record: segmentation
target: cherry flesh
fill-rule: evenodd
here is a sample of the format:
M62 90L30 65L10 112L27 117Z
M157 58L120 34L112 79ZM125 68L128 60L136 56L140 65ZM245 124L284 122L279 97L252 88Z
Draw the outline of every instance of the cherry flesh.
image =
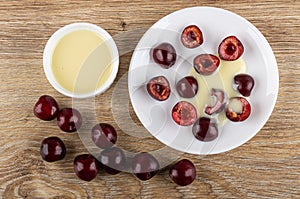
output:
M168 99L170 95L170 91L171 92L168 80L163 76L157 76L159 77L155 77L150 80L147 85L147 90L149 94L152 98L157 100L160 101L164 101Z
M250 116L251 110L251 106L249 102L245 98L241 97L234 97L230 99L229 103L226 108L226 117L230 120L234 122L240 122L245 120Z
M214 97L216 102L215 103L213 106L210 106L206 105L205 109L205 113L209 115L215 114L220 112L224 110L226 104L226 100L227 98L224 92L225 91L223 91L219 89L214 89L214 87L211 91L211 96L213 96Z
M221 59L227 61L232 61L236 60L243 54L244 50L243 44L241 42L237 37L233 36L228 36L221 42L218 48L218 53Z
M189 25L191 26L187 26L183 31L181 35L181 40L184 46L188 48L195 48L199 46L203 43L203 38L202 31L195 25Z
M194 60L194 67L196 71L197 72L202 75L210 75L216 71L219 66L220 62L219 58L217 56L210 54L200 54L202 55L198 55Z
M190 103L185 101L181 101L176 104L175 105L172 110L172 117L175 122L179 125L184 126L189 126L191 125L196 121L197 117L197 113L196 108Z

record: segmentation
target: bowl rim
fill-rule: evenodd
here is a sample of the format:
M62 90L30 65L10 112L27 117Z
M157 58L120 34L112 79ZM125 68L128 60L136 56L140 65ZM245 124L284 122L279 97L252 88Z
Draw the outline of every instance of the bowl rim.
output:
M50 84L60 93L66 96L74 98L84 98L93 97L104 92L111 86L115 79L117 75L119 67L119 54L117 46L111 35L105 30L99 26L94 24L83 22L75 22L77 23L72 23L64 26L55 31L51 36L47 42L44 49L43 56L43 64L44 72ZM62 85L58 83L53 73L51 65L52 57L54 51L59 41L66 35L70 33L79 30L87 30L95 33L102 37L106 43L111 52L112 60L111 64L112 66L112 71L109 77L103 85L91 92L85 93L76 93L65 89Z

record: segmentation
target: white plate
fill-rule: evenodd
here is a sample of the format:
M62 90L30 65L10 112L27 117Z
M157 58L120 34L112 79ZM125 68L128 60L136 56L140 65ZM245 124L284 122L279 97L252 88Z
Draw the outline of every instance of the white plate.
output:
M129 70L128 82L130 98L134 109L141 122L150 133L159 140L166 145L180 151L195 154L215 154L227 151L236 148L251 139L266 123L274 108L278 92L279 82L278 72L276 60L271 48L267 41L257 28L248 21L237 14L222 9L210 7L194 7L177 11L166 16L153 25L144 35L139 42L132 57ZM195 139L191 131L192 126L186 127L177 126L171 117L171 111L173 106L179 101L174 86L179 77L187 74L191 67L178 67L183 64L189 64L196 55L204 52L216 54L219 43L228 35L235 35L241 40L245 48L244 54L242 55L247 67L247 73L254 77L255 81L255 87L251 95L250 100L252 107L252 111L250 116L246 121L237 123L231 122L227 123L219 134L218 138L210 142L202 142ZM169 69L164 69L153 62L150 56L150 49L156 45L163 42L168 42L172 44L176 50L177 54L177 60L174 66ZM152 99L147 92L145 84L153 77L163 75L167 77L170 83L172 92L168 100L161 102ZM180 36L183 28L193 23L201 28L204 38L204 42L200 47L193 49L188 49L183 46L180 40Z

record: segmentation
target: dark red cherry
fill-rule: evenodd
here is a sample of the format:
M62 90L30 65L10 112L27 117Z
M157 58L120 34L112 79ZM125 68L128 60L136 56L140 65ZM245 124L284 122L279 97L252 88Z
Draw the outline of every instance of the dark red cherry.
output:
M227 98L224 92L225 91L223 91L219 89L214 89L214 87L211 91L211 96L215 98L215 104L212 106L210 106L206 105L205 109L205 113L209 115L215 114L220 112L224 110L227 100Z
M186 186L192 183L194 180L196 176L196 169L193 163L190 161L186 159L183 159L179 161L170 168L169 173L170 178L177 184L181 186Z
M126 158L124 153L121 149L116 147L111 147L113 148L108 148L104 150L100 153L99 160L102 164L103 166L103 170L108 173L112 175L118 174L119 173L127 167L127 163Z
M244 96L246 97L250 96L252 90L254 86L254 80L250 75L246 74L239 74L234 77L234 82L237 86L237 90Z
M92 139L95 144L96 145L101 148L104 149L110 147L117 142L117 133L112 125L105 123L99 123L94 126L92 130Z
M241 97L235 97L230 99L229 103L226 108L226 117L230 120L234 122L240 122L245 120L249 117L251 112L251 108L250 104L245 98Z
M167 100L169 98L171 90L170 89L169 83L167 79L163 76L157 76L159 77L155 77L150 80L147 85L147 90L150 96L155 99L161 101Z
M66 148L63 142L60 138L56 137L48 137L42 141L40 149L40 153L42 157L42 159L48 162L52 162L60 160L64 158L66 154Z
M221 59L224 60L228 61L232 61L236 60L243 54L244 50L243 44L241 42L237 37L233 36L228 36L221 42L218 49L218 53Z
M67 132L74 132L80 128L82 124L82 118L80 113L78 110L71 108L65 108L61 109L58 115L57 120L58 125L61 130Z
M211 141L217 138L218 134L218 130L216 122L212 119L205 117L200 117L194 124L192 130L192 131L194 135L198 140L206 142Z
M182 97L187 98L191 98L195 96L197 94L198 90L198 83L196 79L192 76L188 76L183 78L177 82L176 87L178 94Z
M183 126L187 126L191 125L196 121L197 117L197 113L196 109L191 103L184 101L180 101L173 107L172 112L172 117L175 122L179 125Z
M203 36L201 30L195 25L189 25L191 26L187 26L183 31L181 35L181 40L184 46L188 48L195 48L199 46L203 43Z
M99 165L97 161L92 155L88 154L83 154L75 157L74 162L74 170L77 176L82 180L86 181L90 181L94 179L97 175L99 169Z
M132 165L132 169L135 176L141 180L145 181L150 179L155 175L156 175L160 168L159 164L156 158L150 154L148 153L144 152L138 154L133 158Z
M56 118L59 111L59 108L57 103L55 99L52 97L48 95L44 95L40 97L36 103L33 110L36 117L43 120L48 121L52 120Z
M176 60L176 52L174 48L171 44L167 43L163 43L155 47L152 51L152 56L154 61L162 67L167 69L171 67L175 64Z
M194 60L194 67L196 71L197 72L202 75L209 75L215 72L219 66L220 62L219 58L217 56L210 54L200 54L202 55L198 55Z

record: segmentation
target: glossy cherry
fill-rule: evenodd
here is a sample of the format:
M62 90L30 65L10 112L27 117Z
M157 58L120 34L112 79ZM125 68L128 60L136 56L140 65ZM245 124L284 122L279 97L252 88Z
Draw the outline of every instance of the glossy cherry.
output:
M108 173L112 175L118 174L119 173L126 168L127 164L126 158L124 153L121 149L116 147L111 147L113 148L108 148L104 150L100 153L99 160L102 164L103 166L103 170Z
M56 118L59 111L59 108L57 103L55 99L52 97L48 95L44 95L40 97L39 98L35 105L34 106L34 110L33 108L34 115L40 119L47 121L48 121L52 120Z
M159 163L155 157L148 153L145 152L137 154L133 159L132 164L132 169L135 176L141 180L145 181L150 179L155 175L157 174L160 168Z
M71 108L64 108L60 110L60 111L57 118L57 123L59 127L62 131L69 132L74 132L80 128L82 124L82 118L80 113L78 110Z
M154 48L152 51L152 56L154 61L161 66L166 69L170 68L171 67L175 64L177 55L176 54L175 48L170 44L168 43L162 43Z
M91 135L92 133L92 139L95 144L96 145L101 148L104 149L110 147L117 142L117 133L112 125L105 123L98 123L100 124L96 124L92 129Z
M178 94L182 97L187 98L191 98L195 96L197 94L198 90L198 83L196 79L192 76L187 76L181 79L177 82L176 87Z
M209 75L215 72L219 66L220 62L219 58L217 56L210 54L200 54L202 55L198 55L194 60L194 67L196 71L197 72L202 75Z
M250 96L250 95L255 83L254 84L254 80L250 75L246 74L239 74L234 77L234 82L237 86L237 90L244 96L246 97Z
M168 99L170 95L170 91L171 92L168 80L163 76L159 76L151 79L147 84L147 90L150 96L155 99L159 101L163 101Z
M212 119L205 117L200 117L194 124L192 128L192 131L196 139L206 142L211 141L217 138L218 134L218 130L216 122Z
M175 122L179 125L183 126L187 126L191 125L196 121L197 117L197 113L196 108L190 103L185 101L181 101L176 104L175 105L172 110L172 117Z
M83 154L75 157L74 162L74 170L77 176L81 179L85 181L90 181L94 179L97 175L99 169L99 165L97 161L92 155L88 154Z
M250 116L251 110L251 106L249 102L245 98L241 97L235 97L230 99L229 103L226 107L226 117L230 120L234 122L240 122L245 120Z
M198 26L194 25L189 25L191 26L187 26L183 31L181 35L181 40L184 46L188 48L195 48L199 46L203 43L203 37L202 32L199 28Z
M236 36L228 36L221 42L218 48L218 53L221 59L224 60L228 61L232 61L236 60L243 54L244 50L243 44L241 42Z
M42 159L48 162L52 162L60 160L64 158L66 154L66 148L63 142L60 138L56 137L48 137L42 141L40 149L40 154L42 157Z
M196 176L196 169L193 163L190 161L186 159L183 159L179 161L172 166L171 167L169 171L169 175L172 180L177 184L181 186L186 186L190 184L195 180Z

